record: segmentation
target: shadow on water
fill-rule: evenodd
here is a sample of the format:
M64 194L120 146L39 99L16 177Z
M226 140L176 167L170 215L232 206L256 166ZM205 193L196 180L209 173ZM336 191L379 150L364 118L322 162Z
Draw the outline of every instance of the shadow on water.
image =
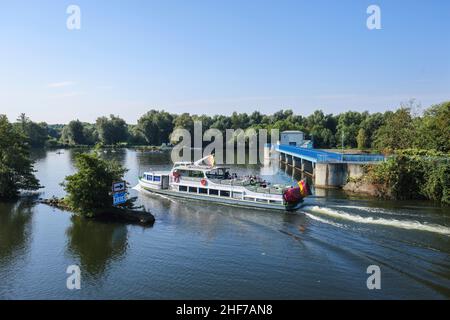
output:
M32 228L32 207L27 199L13 202L0 203L0 264L9 263L17 257L22 255L26 252L29 245Z
M101 278L108 269L112 262L116 262L125 257L128 244L128 234L127 227L122 224L111 223L94 221L77 216L72 216L71 220L72 225L68 227L66 231L67 241L67 253L73 258L79 260L80 266L84 272L86 272L95 279Z

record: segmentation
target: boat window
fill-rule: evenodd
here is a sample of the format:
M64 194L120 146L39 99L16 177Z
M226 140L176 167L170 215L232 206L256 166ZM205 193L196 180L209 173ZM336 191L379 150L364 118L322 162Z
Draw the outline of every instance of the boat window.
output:
M153 177L152 175L146 175L146 180L151 181L152 181Z
M242 192L233 192L233 198L238 199L242 199Z
M199 193L202 194L208 194L208 189L204 188L199 188Z
M189 192L192 193L197 193L197 187L189 187Z
M202 178L204 177L204 175L202 171L189 171L189 177Z
M231 178L231 176L227 168L217 168L206 173L206 176L211 179L227 179Z
M225 191L221 190L220 192L220 196L225 197L230 197L230 193L229 191Z
M209 194L212 195L219 195L219 191L214 189L209 189Z
M181 186L180 184L179 189L179 191L183 192L187 192L187 187L185 186Z
M177 170L177 171L180 175L181 176L189 176L189 174L187 170Z
M161 181L161 177L159 176L154 176L154 181L158 182Z

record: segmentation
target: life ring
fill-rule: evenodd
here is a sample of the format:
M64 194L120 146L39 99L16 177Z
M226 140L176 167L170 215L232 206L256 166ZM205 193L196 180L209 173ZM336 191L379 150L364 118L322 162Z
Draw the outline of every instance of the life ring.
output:
M202 186L206 186L207 184L207 180L206 179L202 179L201 182Z

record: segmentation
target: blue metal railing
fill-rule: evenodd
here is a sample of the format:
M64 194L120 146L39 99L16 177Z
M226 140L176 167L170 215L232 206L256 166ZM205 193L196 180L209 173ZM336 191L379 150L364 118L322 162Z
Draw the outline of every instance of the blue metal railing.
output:
M322 150L314 149L310 149L292 146L282 145L277 146L278 151L285 152L298 156L299 158L303 157L307 157L313 159L318 162L375 162L384 161L385 157L382 155L360 154L348 154L336 153Z

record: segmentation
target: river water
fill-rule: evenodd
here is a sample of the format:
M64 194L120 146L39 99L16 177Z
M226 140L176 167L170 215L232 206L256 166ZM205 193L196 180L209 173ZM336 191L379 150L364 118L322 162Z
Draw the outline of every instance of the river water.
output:
M356 299L450 299L450 211L428 202L396 202L349 196L340 191L316 192L317 197L306 200L306 206L296 213L281 213L264 210L244 209L157 196L142 195L131 189L131 194L139 196L138 202L155 214L156 222L151 228L85 220L54 208L24 200L12 203L0 203L0 299L288 299L333 298ZM61 150L61 155L54 151L40 151L35 154L37 175L44 187L42 197L63 196L64 192L60 184L65 176L74 172L73 161L76 150ZM121 150L103 156L116 159L129 169L126 178L132 185L136 183L138 174L148 169L170 169L170 155ZM68 290L66 268L71 265L78 265L81 269L81 290ZM367 289L367 268L372 265L380 266L381 290ZM277 174L266 178L272 181L290 183L292 174L281 169ZM260 173L261 168L257 166L237 166L232 169L241 174Z

